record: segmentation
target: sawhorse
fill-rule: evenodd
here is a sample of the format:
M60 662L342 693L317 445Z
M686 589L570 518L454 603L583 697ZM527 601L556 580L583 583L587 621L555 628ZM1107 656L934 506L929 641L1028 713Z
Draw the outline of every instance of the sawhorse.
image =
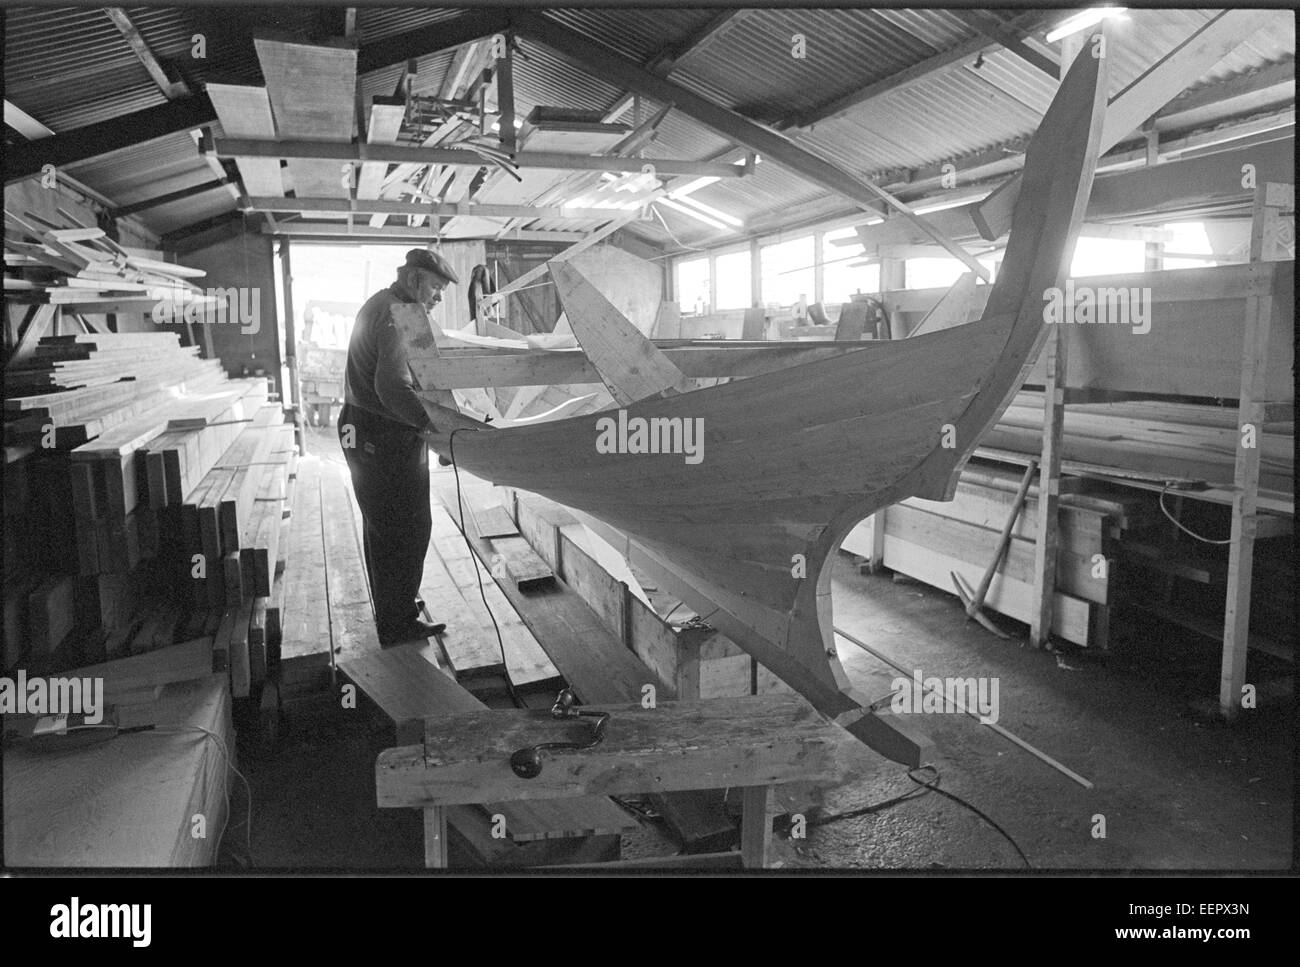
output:
M424 744L386 749L376 763L377 798L380 808L420 808L424 813L426 867L447 867L446 809L455 805L611 795L615 796L730 787L744 790L740 861L748 869L770 865L773 786L800 781L832 783L841 779L866 749L845 730L821 716L801 695L776 694L661 704L649 710L638 705L600 706L611 714L602 744L587 750L545 752L541 774L528 780L516 776L508 763L515 750L549 742L584 741L590 719L554 719L548 712L533 710L480 710L425 718Z

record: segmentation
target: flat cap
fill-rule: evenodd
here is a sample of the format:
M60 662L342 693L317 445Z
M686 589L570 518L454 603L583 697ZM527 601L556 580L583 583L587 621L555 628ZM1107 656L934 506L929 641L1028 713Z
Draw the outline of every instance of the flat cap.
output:
M440 276L451 283L458 284L460 280L448 261L438 253L422 249L412 249L406 255L405 262L406 266L429 270Z

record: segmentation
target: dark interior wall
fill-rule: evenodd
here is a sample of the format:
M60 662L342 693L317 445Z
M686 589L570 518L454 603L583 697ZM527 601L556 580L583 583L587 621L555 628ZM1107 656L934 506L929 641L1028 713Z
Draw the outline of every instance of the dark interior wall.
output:
M229 376L240 376L246 366L250 374L260 368L278 384L281 362L278 344L279 307L277 303L271 236L249 233L228 238L186 253L181 260L185 265L206 271L207 276L194 282L204 289L236 288L235 298L241 304L227 312L227 322L208 322L203 325L211 336L214 355L221 360ZM206 346L205 333L195 332L198 343ZM247 313L250 322L245 325L241 318L244 309L257 311Z

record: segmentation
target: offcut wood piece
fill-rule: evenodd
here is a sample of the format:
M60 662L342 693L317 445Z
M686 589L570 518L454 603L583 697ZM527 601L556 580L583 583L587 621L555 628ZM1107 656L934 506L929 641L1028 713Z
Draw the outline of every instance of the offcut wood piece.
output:
M571 740L572 724L539 711L479 711L427 718L423 744L384 750L376 765L377 798L381 808L417 807L425 811L427 864L445 864L445 850L428 848L445 827L445 808L489 797L503 801L561 799L590 794L630 795L724 786L765 788L791 781L833 781L845 775L852 742L842 729L825 720L800 696L767 696L694 703L668 702L648 711L639 705L611 707L605 741L590 751L544 754L542 772L532 779L519 779L508 766L513 751L543 742ZM746 796L742 833L742 855L746 865L760 869L769 863L771 794Z

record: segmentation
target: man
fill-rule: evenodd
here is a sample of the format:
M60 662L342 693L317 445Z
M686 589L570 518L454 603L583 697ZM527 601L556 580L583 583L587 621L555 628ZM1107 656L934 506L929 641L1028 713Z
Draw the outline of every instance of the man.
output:
M446 259L436 253L418 249L408 252L394 284L371 297L359 311L348 347L343 407L338 420L339 433L363 520L364 550L380 643L385 646L441 633L445 626L422 620L417 601L431 529L428 445L436 432L420 400L392 314L395 305L419 305L427 313L440 302L443 288L460 280Z

